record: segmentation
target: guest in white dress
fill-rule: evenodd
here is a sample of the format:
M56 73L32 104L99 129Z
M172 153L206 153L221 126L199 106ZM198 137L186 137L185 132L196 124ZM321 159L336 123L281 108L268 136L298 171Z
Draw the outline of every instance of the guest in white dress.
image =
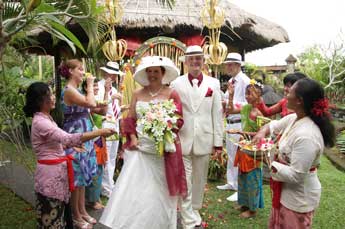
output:
M328 102L325 98L323 89L316 81L306 78L297 81L291 88L287 98L288 102L287 107L295 111L295 113L286 116L280 120L271 122L262 128L253 139L254 142L258 142L262 138L270 133L282 133L279 142L279 153L275 156L275 160L271 164L271 185L273 193L271 214L269 224L269 228L273 229L284 228L311 228L314 211L319 204L321 193L321 185L317 173L317 169L320 163L320 157L325 147L332 147L335 143L335 134L334 127L330 120L328 109Z
M178 94L172 89L165 85L168 84L178 76L179 72L171 60L165 57L152 56L154 57L143 57L134 75L134 79L144 87L134 92L128 117L123 121L122 132L127 138L124 155L124 165L106 207L100 220L101 223L112 228L134 229L145 228L156 229L175 229L177 220L177 200L179 196L185 197L187 192L187 188L181 150L178 135L178 130L183 125L182 114L182 108ZM142 113L137 111L148 109L151 101L158 102L170 100L171 98L174 102L179 116L177 123L178 128L174 131L176 135L174 141L176 149L175 153L164 152L163 156L159 156L156 147L154 140L144 133L142 125L137 121L141 120Z

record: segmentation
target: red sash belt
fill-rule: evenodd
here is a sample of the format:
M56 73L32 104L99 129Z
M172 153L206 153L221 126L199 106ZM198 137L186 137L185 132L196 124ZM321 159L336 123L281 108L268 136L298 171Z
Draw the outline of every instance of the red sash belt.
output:
M72 163L72 160L74 160L74 157L71 155L67 155L67 156L55 159L39 160L38 161L39 164L52 165L56 165L62 163L66 161L67 163L67 167L69 184L69 188L71 192L73 192L75 188L74 183L74 175Z
M283 182L272 180L274 179L270 178L270 187L272 195L272 207L278 209L280 208L280 201L281 197L282 187ZM312 167L309 171L312 172L317 170L317 168L316 167Z

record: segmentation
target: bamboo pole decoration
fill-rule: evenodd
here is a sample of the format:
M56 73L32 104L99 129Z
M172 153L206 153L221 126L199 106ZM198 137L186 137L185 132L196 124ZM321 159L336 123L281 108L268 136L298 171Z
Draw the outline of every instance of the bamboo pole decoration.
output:
M102 46L102 50L104 54L109 61L118 61L122 60L126 53L127 49L127 42L123 39L117 39L116 34L115 25L120 22L123 14L123 9L120 5L118 1L119 0L106 0L105 5L105 7L108 11L105 17L105 20L108 26L108 32L110 36L110 40L106 41Z
M218 2L217 0L206 0L205 6L201 12L201 19L203 23L209 30L209 34L207 37L208 41L204 43L203 49L204 53L209 56L207 63L214 65L218 65L222 64L227 54L227 48L224 43L219 41L220 39L220 29L223 24L225 20L225 13L223 9L217 6Z

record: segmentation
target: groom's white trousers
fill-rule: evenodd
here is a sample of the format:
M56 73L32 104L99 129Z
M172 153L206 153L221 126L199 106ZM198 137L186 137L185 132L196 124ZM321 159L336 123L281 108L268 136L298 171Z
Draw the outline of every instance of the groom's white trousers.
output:
M183 225L185 229L194 229L195 225L200 225L202 221L199 211L202 207L204 195L204 189L207 182L209 160L210 154L197 156L192 154L190 155L183 155L183 160L185 168L188 189L188 193L185 199L180 201L182 221Z

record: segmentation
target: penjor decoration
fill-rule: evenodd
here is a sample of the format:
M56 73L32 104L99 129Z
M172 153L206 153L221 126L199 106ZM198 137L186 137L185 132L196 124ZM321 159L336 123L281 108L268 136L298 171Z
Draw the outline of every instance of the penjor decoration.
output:
M222 64L227 54L227 48L225 44L219 41L221 32L220 30L225 20L225 13L223 9L217 6L219 0L206 0L205 6L201 12L201 19L203 23L209 30L209 35L205 38L208 38L203 47L204 53L209 56L208 63L214 65L218 65Z
M115 28L115 25L120 22L121 19L123 14L123 9L119 4L118 0L106 0L105 5L106 9L108 10L108 14L105 17L106 24L107 24L109 28L108 29L110 37L110 40L106 41L102 46L102 50L107 59L111 61L118 61L122 59L126 53L127 49L127 42L123 39L119 39L117 40Z

